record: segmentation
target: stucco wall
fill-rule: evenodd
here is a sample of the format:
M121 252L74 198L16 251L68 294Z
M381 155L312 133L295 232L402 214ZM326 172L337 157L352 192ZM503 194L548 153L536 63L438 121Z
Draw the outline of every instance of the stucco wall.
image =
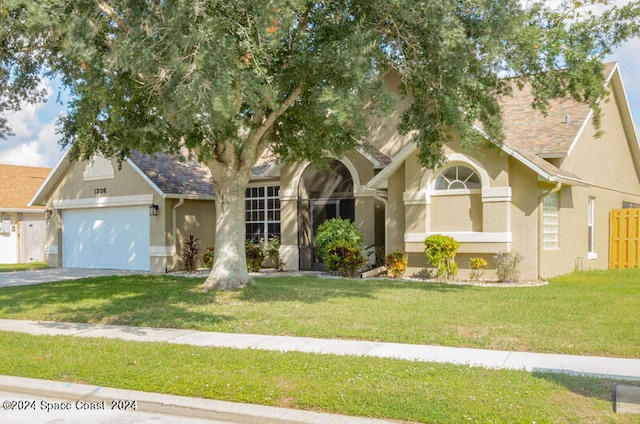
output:
M182 253L185 247L185 243L191 234L198 240L199 256L198 266L203 266L202 261L202 256L207 246L213 246L215 241L215 201L193 200L186 200L181 204L176 198L166 202L167 205L174 204L169 208L167 208L167 213L171 215L175 213L176 219L176 237L174 245L176 252L176 257L171 258L167 258L167 267L171 270L179 269L183 266L181 261ZM166 225L169 240L173 240L173 223Z
M633 141L629 141L624 129L619 102L612 95L607 102L601 102L602 112L602 136L596 139L593 124L588 122L566 158L557 160L560 167L584 179L589 184L582 186L564 187L560 193L560 234L559 249L555 251L542 251L542 276L552 276L573 271L576 267L584 269L606 269L608 265L609 233L609 214L611 210L621 208L624 201L640 204L640 185L636 168L632 158L632 149L637 149ZM594 226L595 254L589 254L587 225L588 219L588 205L590 197L594 199L595 213Z
M177 268L184 243L189 234L193 234L199 239L202 252L205 246L213 243L215 231L215 207L213 201L186 200L175 212L173 208L179 203L178 199L166 199L151 187L145 179L125 161L120 165L114 159L111 163L114 175L95 178L87 174L87 162L70 162L47 199L47 208L53 210L52 218L48 221L45 252L49 266L62 266L62 210L77 207L100 207L104 204L112 208L112 202L122 200L126 208L128 198L135 199L140 196L159 206L157 216L149 216L150 258L150 267L152 272L162 272ZM176 237L174 241L174 222Z
M102 177L98 179L88 179L84 176L88 169L88 161L72 161L66 164L66 168L53 190L49 193L45 208L53 210L52 219L48 221L45 249L46 260L49 265L55 267L62 266L62 210L55 206L60 202L87 201L125 196L133 196L143 194L154 194L154 203L160 203L160 198L136 171L131 168L126 162L120 167L116 160L112 160L113 177ZM151 228L152 238L157 233ZM153 220L150 225L155 225ZM164 235L164 230L159 233Z

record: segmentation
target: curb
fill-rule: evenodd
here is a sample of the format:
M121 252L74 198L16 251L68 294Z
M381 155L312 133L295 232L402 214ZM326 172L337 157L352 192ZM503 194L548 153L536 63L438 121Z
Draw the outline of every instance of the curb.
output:
M155 393L88 385L10 376L0 376L0 391L4 391L19 394L64 399L71 401L80 400L94 402L105 402L108 408L113 400L136 401L136 410L149 413L224 421L241 424L263 423L276 424L323 424L329 422L337 424L382 424L399 423L395 421L358 417L266 406Z

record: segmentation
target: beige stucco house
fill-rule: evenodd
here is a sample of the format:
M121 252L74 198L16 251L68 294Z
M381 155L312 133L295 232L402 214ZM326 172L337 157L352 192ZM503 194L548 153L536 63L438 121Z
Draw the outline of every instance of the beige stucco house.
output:
M34 262L41 262L45 260L44 250L45 228L45 208L40 206L29 206L28 203L39 188L51 170L50 168L10 165L0 164L0 264L10 264Z
M448 162L441 169L427 170L418 163L415 145L395 131L396 115L372 125L370 135L354 152L332 160L329 168L316 169L311 163L274 164L268 161L256 167L246 195L245 219L248 238L259 239L277 235L281 240L281 254L288 269L317 269L321 266L313 251L313 235L319 224L332 216L352 219L363 232L372 262L375 252L402 250L409 254L409 274L423 274L426 267L422 241L431 233L449 234L461 243L457 259L462 279L469 274L469 257L486 257L492 269L496 252L519 252L525 255L521 267L521 279L540 279L572 271L575 267L601 269L608 267L608 219L611 209L640 206L640 148L617 64L605 65L610 96L602 101L602 137L596 138L589 107L570 101L554 101L545 117L530 107L531 99L526 91L518 91L502 105L506 139L500 147L488 140L485 145L466 150L457 139L446 146ZM190 233L200 239L201 248L214 242L215 197L207 168L197 163L177 160L166 155L149 156L135 153L120 166L115 161L71 162L64 157L31 202L52 211L48 225L47 258L55 266L137 269L158 272L178 268L183 243Z

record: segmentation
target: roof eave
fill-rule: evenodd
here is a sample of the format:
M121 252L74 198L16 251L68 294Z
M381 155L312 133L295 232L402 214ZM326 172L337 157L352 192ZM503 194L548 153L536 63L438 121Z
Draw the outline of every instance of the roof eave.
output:
M368 188L380 189L384 189L388 187L388 180L400 167L405 161L408 158L417 150L417 145L415 142L411 142L397 153L392 159L390 164L385 167L366 184Z
M168 199L173 199L194 200L204 200L215 201L216 198L215 195L206 195L188 194L166 193L167 194L163 194L163 198Z
M162 191L147 175L147 174L142 171L131 159L132 158L127 158L127 163L143 178L146 183L150 185L153 189L155 191L162 197L167 197L167 194Z
M482 134L487 140L501 148L504 152L518 161L533 171L543 180L551 182L561 182L568 185L576 185L587 186L591 184L581 179L559 174L552 174L538 166L523 155L504 143L498 143L491 139L482 129L475 125L474 128Z
M46 206L46 201L48 195L64 172L65 172L70 163L69 157L69 149L61 158L34 195L27 205L30 206Z
M9 213L44 213L45 211L44 205L43 207L29 208L0 208L0 212Z

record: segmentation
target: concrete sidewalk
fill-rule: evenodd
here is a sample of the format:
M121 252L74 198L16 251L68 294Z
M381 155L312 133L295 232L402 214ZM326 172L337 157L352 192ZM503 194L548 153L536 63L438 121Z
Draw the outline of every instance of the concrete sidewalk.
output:
M428 362L449 363L498 369L524 370L531 372L554 372L631 381L636 380L640 381L640 359L634 359L502 351L364 341L324 339L299 337L221 333L187 330L73 323L27 321L27 320L0 320L0 331L22 332L37 335L62 335L80 337L102 337L147 342L162 342L200 346L227 347L245 349L249 348L276 351L295 351L311 353L366 356Z
M322 354L355 355L429 362L449 363L498 369L512 369L533 372L556 372L632 381L640 379L640 359L632 359L500 351L360 341L319 339L315 338L219 333L188 330L74 323L46 322L0 319L0 331L20 332L36 335L61 335L79 337L102 337L144 342L162 342L187 345L258 349L277 351L296 351ZM280 424L288 423L317 424L329 422L347 424L379 424L396 422L364 418L220 401L83 385L5 376L0 376L0 391L36 396L99 402L120 399L137 400L141 411L184 417L210 419L226 423L252 423L256 422ZM618 412L637 413L640 402L639 393L635 387L618 386L619 402L615 405Z

